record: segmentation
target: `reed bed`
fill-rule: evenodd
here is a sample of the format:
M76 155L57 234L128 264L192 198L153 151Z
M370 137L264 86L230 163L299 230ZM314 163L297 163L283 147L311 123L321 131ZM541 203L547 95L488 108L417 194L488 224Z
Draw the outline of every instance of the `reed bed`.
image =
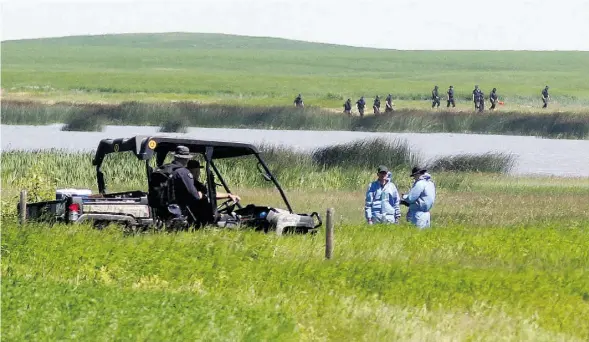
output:
M389 142L383 139L369 139L321 148L311 153L302 152L281 146L263 145L259 146L261 153L273 172L284 186L291 188L350 189L363 187L368 179L372 177L378 165L386 165L397 174L405 175L414 165L423 165L422 161L410 149L406 141L397 141ZM2 153L2 180L5 185L27 176L27 170L40 169L51 178L58 179L62 185L91 187L95 187L95 170L91 164L93 153L74 153L57 150L47 151L11 151ZM107 185L125 185L129 187L145 188L144 165L130 152L107 155L103 168L107 177ZM508 172L513 162L513 158L502 158L495 154L486 154L443 158L437 159L435 169L446 172ZM217 161L217 165L229 183L239 187L267 187L271 185L263 179L255 166L255 159L250 156ZM454 181L450 179L447 184L451 185Z
M162 124L159 130L159 132L171 132L186 133L187 131L187 123L185 119L181 118L171 118L166 120L162 123Z
M515 157L512 154L491 152L486 154L476 155L463 154L440 158L433 161L428 168L434 171L480 172L501 173L507 173L511 171L516 161Z
M350 143L335 145L317 149L312 154L313 161L316 165L328 168L334 167L351 168L364 168L369 165L377 165L381 164L388 165L396 169L407 169L412 166L420 163L418 156L412 152L407 141L403 140L398 140L390 141L380 138L372 139L358 140Z
M566 138L585 139L589 136L589 116L578 113L546 113L500 112L479 114L471 112L412 110L399 110L389 115L368 115L362 118L355 116L351 117L328 110L315 107L302 109L280 106L246 106L211 104L201 104L192 102L160 103L124 102L119 104L76 104L60 103L51 105L38 102L2 101L2 119L4 124L34 124L65 123L78 127L84 127L78 122L84 118L90 121L88 125L92 129L99 125L109 124L120 125L145 125L168 126L170 121L179 121L183 124L169 127L179 129L185 126L284 129L335 130L393 132L442 132L465 133L487 133L517 135L529 135L556 138Z
M97 113L89 113L82 111L76 111L71 112L66 121L66 124L62 127L62 131L102 131L103 127L102 121Z

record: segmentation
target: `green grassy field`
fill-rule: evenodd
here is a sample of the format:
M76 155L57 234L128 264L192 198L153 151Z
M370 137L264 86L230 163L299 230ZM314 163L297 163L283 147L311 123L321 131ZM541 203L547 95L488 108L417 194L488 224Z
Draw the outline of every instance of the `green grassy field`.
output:
M587 341L589 335L589 178L517 177L497 173L457 172L459 166L482 165L485 160L457 161L454 171L432 172L438 191L431 230L418 231L405 222L395 226L366 226L363 218L364 192L375 173L357 165L381 164L374 155L333 149L314 158L279 149L269 151L268 160L297 212L336 210L336 247L333 261L323 261L324 230L315 236L276 236L241 230L206 229L190 233L152 233L130 236L113 226L101 231L84 226L30 224L21 228L15 221L16 201L20 189L27 188L31 200L52 199L56 188L87 187L97 191L90 155L58 152L3 152L1 156L2 238L1 248L2 336L4 340L197 340L300 341L384 340ZM2 99L90 102L156 101L152 108L174 99L235 104L240 107L291 103L297 93L302 92L307 104L339 109L343 98L391 92L410 108L425 108L432 85L455 84L462 99L459 110L471 108L466 99L475 82L486 90L496 85L512 111L528 111L539 103L538 94L545 83L552 85L555 111L584 112L589 102L587 52L406 52L331 46L272 39L209 35L164 34L74 38L2 43ZM277 192L244 164L228 162L218 164L244 202L284 207ZM107 158L104 167L109 191L146 189L143 164L121 153L117 158ZM406 171L415 162L409 152L385 154L400 192L407 192L411 183ZM63 116L52 105L25 114L40 121L42 115ZM485 170L501 170L502 161ZM407 120L423 118L423 112Z
M589 325L585 319L589 314L589 179L533 177L512 177L496 174L460 173L433 173L438 189L438 200L432 212L434 229L419 232L404 222L397 226L367 226L363 224L363 189L373 178L372 172L334 166L308 172L306 162L299 159L300 169L277 164L294 165L300 156L281 153L270 156L296 212L336 210L336 247L333 261L323 261L324 231L315 236L276 236L242 230L235 231L207 229L191 233L151 233L126 237L115 225L99 232L87 226L39 225L18 226L14 220L15 199L20 188L28 188L30 197L50 198L57 187L95 187L89 155L2 153L2 333L5 340L109 340L114 339L155 340L436 340L489 340L582 341L589 338ZM128 156L127 165L122 158L107 159L104 167L111 191L145 189L141 164ZM254 178L255 174L233 164L230 183L237 183L243 202L282 206L277 193ZM407 175L399 170L394 177L401 192L410 186Z
M589 84L585 81L589 75L589 52L400 51L348 47L268 38L257 38L210 34L170 33L60 38L2 42L2 96L7 99L30 98L47 101L116 102L131 100L151 101L190 100L245 105L290 105L297 93L302 93L307 105L340 109L346 98L356 99L363 95L370 99L378 94L382 96L392 92L398 108L427 108L430 91L436 83L444 91L451 84L455 86L460 110L471 110L470 95L474 84L479 84L488 96L492 87L497 87L501 98L506 101L505 110L536 110L540 104L540 92L546 84L550 85L554 103L551 107L556 110L585 111L589 101Z
M406 227L343 225L337 227L334 260L323 261L323 235L280 238L251 232L207 230L191 233L147 235L126 237L114 228L95 232L88 227L34 226L20 228L14 224L4 224L2 276L2 333L5 340L107 340L118 339L179 341L184 340L334 340L486 340L583 341L589 337L589 325L585 318L589 315L588 230L578 225L554 223L496 229L456 226L422 232Z
M334 260L323 261L324 231L315 236L280 237L247 231L202 230L195 233L124 235L114 226L100 232L87 227L33 225L21 228L10 219L2 220L2 333L5 340L108 340L113 339L156 340L365 340L486 340L582 341L589 338L589 325L585 318L589 313L589 217L589 184L587 180L527 179L470 175L470 189L452 190L441 188L433 213L435 229L420 232L403 222L399 227L362 225L362 190L287 190L298 211L336 207L336 240ZM278 196L267 189L238 189L245 202L268 203ZM126 188L121 182L116 188Z

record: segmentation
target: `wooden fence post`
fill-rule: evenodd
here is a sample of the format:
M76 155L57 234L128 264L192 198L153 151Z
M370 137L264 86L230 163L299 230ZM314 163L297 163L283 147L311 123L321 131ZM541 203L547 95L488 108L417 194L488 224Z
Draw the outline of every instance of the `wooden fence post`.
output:
M19 216L20 222L23 226L26 222L27 217L27 191L25 190L21 190L20 195L19 208L20 208L19 212Z
M326 218L326 237L325 254L325 258L327 259L331 259L333 254L334 244L334 226L333 222L334 210L333 208L329 208L327 209Z

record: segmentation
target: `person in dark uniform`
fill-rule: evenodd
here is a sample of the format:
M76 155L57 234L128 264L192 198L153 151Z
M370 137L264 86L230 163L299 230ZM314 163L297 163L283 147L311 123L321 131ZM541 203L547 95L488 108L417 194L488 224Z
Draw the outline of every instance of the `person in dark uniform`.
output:
M351 103L351 99L348 98L346 102L344 104L344 113L351 115L351 107L352 107Z
M483 112L484 111L485 103L484 92L481 90L479 90L478 98L479 104L479 112Z
M394 111L392 100L392 94L388 94L387 99L386 97L385 113Z
M304 106L304 105L301 94L297 94L299 95L295 98L294 103L296 107L300 107L303 108Z
M202 194L201 198L191 206L191 210L195 217L196 221L198 227L205 225L212 222L212 216L211 205L207 195L208 193L206 185L200 181L200 170L203 168L198 160L190 160L187 164L187 168L193 177L193 183L198 192ZM216 200L222 200L229 199L236 203L240 201L240 196L229 193L216 192Z
M496 92L498 90L495 88L493 88L490 94L489 98L491 105L490 110L495 110L496 105L498 100L498 96Z
M373 110L375 115L381 114L380 113L380 108L381 104L379 96L377 95L374 100L373 105Z
M542 95L543 107L541 108L547 108L548 103L550 99L550 96L548 92L549 87L547 85L542 91Z
M475 107L475 111L477 111L479 108L479 102L480 104L479 96L480 90L478 85L475 85L475 88L472 93L472 99L474 103Z
M364 115L364 111L366 103L364 99L364 96L362 96L356 103L358 109L361 117L365 116Z
M437 106L439 109L440 103L440 99L438 91L438 86L436 85L432 91L432 108L433 108Z
M448 90L447 93L447 108L451 107L450 106L451 103L452 105L452 107L456 107L454 97L454 89L452 85L451 85Z
M172 204L179 206L181 210L189 209L198 203L203 197L203 193L198 191L195 186L193 176L187 168L187 163L193 156L186 146L179 145L176 148L173 162L162 166L163 169L171 170L170 177L172 181L173 195L170 200ZM194 218L191 212L188 216L189 222L194 223Z

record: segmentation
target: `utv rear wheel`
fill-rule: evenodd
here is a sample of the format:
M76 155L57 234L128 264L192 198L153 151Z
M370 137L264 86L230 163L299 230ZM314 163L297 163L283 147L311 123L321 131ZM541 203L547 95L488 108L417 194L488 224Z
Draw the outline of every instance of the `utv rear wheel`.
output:
M93 226L95 229L102 230L107 227L109 223L108 221L98 220L94 220L93 222Z

